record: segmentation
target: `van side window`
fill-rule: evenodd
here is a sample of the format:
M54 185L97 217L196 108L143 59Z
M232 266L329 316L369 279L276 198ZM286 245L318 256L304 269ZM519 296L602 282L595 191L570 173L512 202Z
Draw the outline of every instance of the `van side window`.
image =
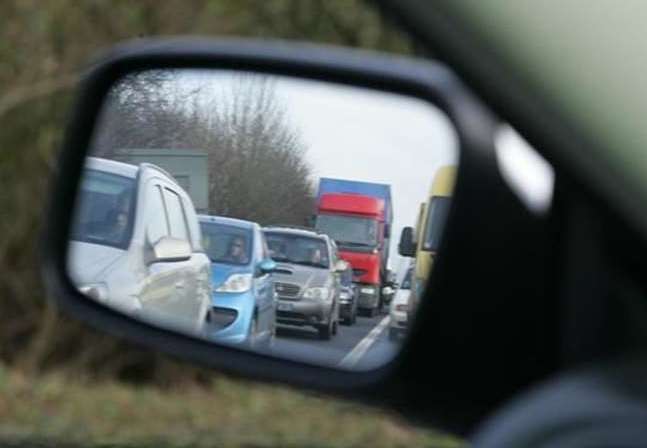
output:
M168 226L168 222L166 212L162 198L162 193L160 187L151 183L147 187L146 203L148 208L147 219L147 235L150 242L154 244L161 238L169 235Z
M189 241L189 235L183 210L180 198L178 194L167 188L165 188L165 195L168 213L170 228L170 234L172 237Z

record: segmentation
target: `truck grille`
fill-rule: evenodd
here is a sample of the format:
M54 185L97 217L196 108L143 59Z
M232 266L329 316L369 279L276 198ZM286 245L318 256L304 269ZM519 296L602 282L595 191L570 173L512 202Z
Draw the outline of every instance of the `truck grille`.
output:
M275 282L275 289L278 295L283 298L297 298L299 294L300 288L298 285L294 284L279 282Z
M355 278L359 278L366 274L369 271L362 269L353 269L353 275Z

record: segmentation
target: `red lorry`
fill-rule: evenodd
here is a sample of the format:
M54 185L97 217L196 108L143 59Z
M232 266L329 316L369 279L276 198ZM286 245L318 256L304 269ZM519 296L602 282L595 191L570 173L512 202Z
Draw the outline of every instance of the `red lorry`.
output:
M389 238L392 214L391 207L390 187L388 185L344 180L321 178L319 186L315 226L318 231L325 233L334 239L339 249L340 257L351 264L353 271L353 280L358 290L358 308L365 310L372 316L376 315L381 308L383 299L381 291L387 280L387 266L389 251Z

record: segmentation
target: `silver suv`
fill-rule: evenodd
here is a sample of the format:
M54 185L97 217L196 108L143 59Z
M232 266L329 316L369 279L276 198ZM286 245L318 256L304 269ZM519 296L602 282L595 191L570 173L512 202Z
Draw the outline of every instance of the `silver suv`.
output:
M197 335L202 335L211 300L211 263L202 248L201 233L193 203L188 195L167 172L152 164L133 165L100 158L88 158L80 192L70 244L69 269L71 277L81 291L89 297L132 316L147 320L158 325L174 328Z
M335 244L328 236L312 230L282 226L263 228L271 256L278 264L274 272L275 288L279 301L277 308L277 323L281 324L316 327L321 339L327 340L337 333L339 317L339 304L340 282L338 273L346 268L348 264L339 258Z

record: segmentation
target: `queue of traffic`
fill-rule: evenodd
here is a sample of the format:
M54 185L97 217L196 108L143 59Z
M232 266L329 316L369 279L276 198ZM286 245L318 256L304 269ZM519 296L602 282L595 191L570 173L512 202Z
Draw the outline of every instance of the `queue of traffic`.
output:
M244 345L255 349L271 348L279 325L313 327L321 340L328 340L338 333L340 323L353 326L360 312L373 316L396 294L394 278L387 269L388 245L392 215L389 185L329 179L321 179L313 228L278 225L262 227L258 223L226 217L198 214L190 196L168 172L156 165L143 162L137 165L99 158L89 158L80 190L76 215L70 240L70 274L80 291L89 297L137 318L223 343Z

